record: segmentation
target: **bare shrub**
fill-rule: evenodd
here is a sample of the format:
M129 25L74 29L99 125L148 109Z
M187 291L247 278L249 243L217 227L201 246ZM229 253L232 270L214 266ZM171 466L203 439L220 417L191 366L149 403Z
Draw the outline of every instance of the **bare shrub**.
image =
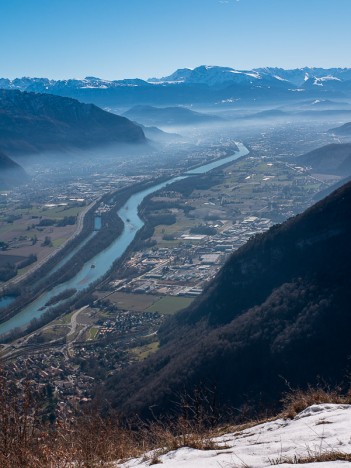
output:
M139 455L138 444L135 433L121 423L117 416L114 417L104 418L96 411L89 411L69 421L60 427L58 431L58 444L65 452L69 454L69 458L75 463L75 466L91 468L99 466L108 466L117 460Z
M29 382L24 382L23 388L19 390L16 386L8 382L5 375L0 375L0 465L8 468L31 467L35 467L47 466L48 459L46 448L41 439L46 438L46 434L39 428L39 417L35 400L36 396L32 390Z

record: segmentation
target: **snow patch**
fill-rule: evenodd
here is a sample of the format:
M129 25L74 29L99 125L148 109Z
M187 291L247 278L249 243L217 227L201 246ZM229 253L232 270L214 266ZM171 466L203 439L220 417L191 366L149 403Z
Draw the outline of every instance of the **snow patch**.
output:
M340 79L331 75L327 75L327 76L316 78L315 77L314 82L313 84L317 86L323 86L323 83L329 81L341 81Z
M273 75L274 78L280 81L289 81L277 75Z
M330 404L312 405L304 410L292 420L279 419L261 424L239 432L226 434L213 440L218 448L204 451L184 447L164 454L156 451L146 454L142 457L130 460L118 466L125 468L145 468L150 466L150 461L153 456L157 456L161 463L163 468L199 468L240 467L249 466L253 468L265 468L277 464L283 468L299 466L309 468L333 468L350 466L349 462L334 462L314 463L299 465L281 462L290 458L321 454L332 451L346 453L351 453L351 405Z

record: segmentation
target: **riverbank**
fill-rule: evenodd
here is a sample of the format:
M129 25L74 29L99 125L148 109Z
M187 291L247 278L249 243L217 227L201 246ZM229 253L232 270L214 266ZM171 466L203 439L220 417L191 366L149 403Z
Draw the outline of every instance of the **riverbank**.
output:
M189 171L183 175L160 181L149 181L141 187L142 183L131 187L122 194L118 192L118 200L112 199L110 193L108 197L114 202L114 210L118 204L122 205L116 214L123 222L122 232L114 232L115 240L107 247L94 256L89 255L89 260L85 262L79 271L70 279L57 285L42 295L18 313L13 314L11 319L0 325L0 333L4 334L18 327L24 327L34 318L38 318L46 312L43 308L52 296L60 295L65 289L75 288L79 294L88 289L98 281L102 280L105 275L109 273L115 262L122 258L135 239L136 235L145 224L139 215L139 207L148 196L169 185L185 178L197 176ZM220 159L204 165L198 169L198 174L202 174L221 166L228 164L248 154L248 150L243 144L238 144L239 151L228 157ZM89 243L84 248L87 252L91 252L88 247ZM69 270L67 264L65 269ZM82 261L86 260L82 256Z
M93 230L95 208L101 203L110 204L112 208L102 216L102 229L82 247L68 262L52 275L48 272L48 276L44 281L45 275L42 271L31 277L32 284L40 280L40 287L36 290L32 287L23 290L23 294L12 304L2 311L2 319L0 325L0 335L6 334L16 328L16 337L23 336L23 327L29 325L31 331L47 323L63 313L66 307L68 309L81 299L82 293L86 293L88 288L101 278L97 276L90 280L94 273L98 273L100 269L95 270L94 259L88 268L83 268L85 264L106 250L116 238L120 238L124 228L124 223L119 216L118 211L132 195L143 190L152 190L156 182L163 184L169 179L164 178L145 181L126 187L115 192L106 194L95 204L90 223ZM83 270L88 278L81 280L79 287L71 287L77 290L78 295L69 301L54 308L47 309L45 305L53 295L60 295L72 279ZM32 319L36 320L45 315L44 320L37 323ZM105 276L111 268L107 268L100 276ZM50 264L45 267L52 269L55 265ZM21 320L30 313L26 321ZM111 261L110 257L106 259L107 263ZM63 310L61 305L65 306Z

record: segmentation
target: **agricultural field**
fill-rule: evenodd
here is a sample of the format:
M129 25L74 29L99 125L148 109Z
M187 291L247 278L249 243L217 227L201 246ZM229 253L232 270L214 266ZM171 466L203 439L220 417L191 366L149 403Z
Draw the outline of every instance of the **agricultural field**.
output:
M303 171L299 171L284 162L274 158L248 157L236 161L225 168L216 170L212 175L207 187L195 188L190 194L182 193L184 189L181 184L176 184L171 188L179 194L178 202L185 202L193 208L187 213L180 209L171 210L176 217L176 223L171 225L160 225L156 227L152 239L159 248L172 248L180 246L183 242L181 236L190 233L191 229L202 224L214 224L218 221L242 222L246 216L254 216L272 219L273 222L280 222L297 212L303 211L308 205L310 197L323 187L323 181L309 176ZM192 240L192 244L199 244L197 240Z
M30 257L33 259L32 263L43 260L65 243L75 232L77 228L77 216L85 207L75 204L64 206L52 206L33 205L27 208L10 207L3 207L0 212L0 267L9 264L17 268L18 270L17 274L22 274L31 267L27 265L21 268L21 263Z
M146 359L149 355L155 352L159 348L159 344L158 340L157 340L150 343L139 347L133 348L130 350L131 354L135 356L137 360L142 360Z
M181 297L171 296L167 296L159 299L159 300L145 310L152 312L158 312L164 315L170 315L175 313L187 307L191 304L194 299L192 298Z
M159 300L161 296L138 294L131 294L120 292L116 292L106 296L106 293L96 293L95 295L99 298L105 297L105 298L119 309L122 310L128 310L137 312L141 312L145 310Z

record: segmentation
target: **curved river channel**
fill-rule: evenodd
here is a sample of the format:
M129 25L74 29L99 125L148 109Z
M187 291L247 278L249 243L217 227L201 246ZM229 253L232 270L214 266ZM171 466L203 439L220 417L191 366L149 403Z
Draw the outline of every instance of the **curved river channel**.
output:
M138 209L143 200L149 195L163 188L168 185L188 177L206 173L214 169L234 161L239 158L248 154L249 150L241 143L236 143L239 149L232 155L201 166L184 173L184 175L178 176L133 194L119 210L118 214L124 224L124 228L120 236L113 241L107 248L85 263L81 270L71 279L58 285L45 293L28 305L23 308L19 313L4 323L0 324L0 335L7 333L17 327L22 327L28 324L34 318L39 318L48 308L44 306L50 299L68 289L75 289L79 292L87 288L93 283L102 277L112 266L114 262L122 256L144 224L143 220L139 216Z

